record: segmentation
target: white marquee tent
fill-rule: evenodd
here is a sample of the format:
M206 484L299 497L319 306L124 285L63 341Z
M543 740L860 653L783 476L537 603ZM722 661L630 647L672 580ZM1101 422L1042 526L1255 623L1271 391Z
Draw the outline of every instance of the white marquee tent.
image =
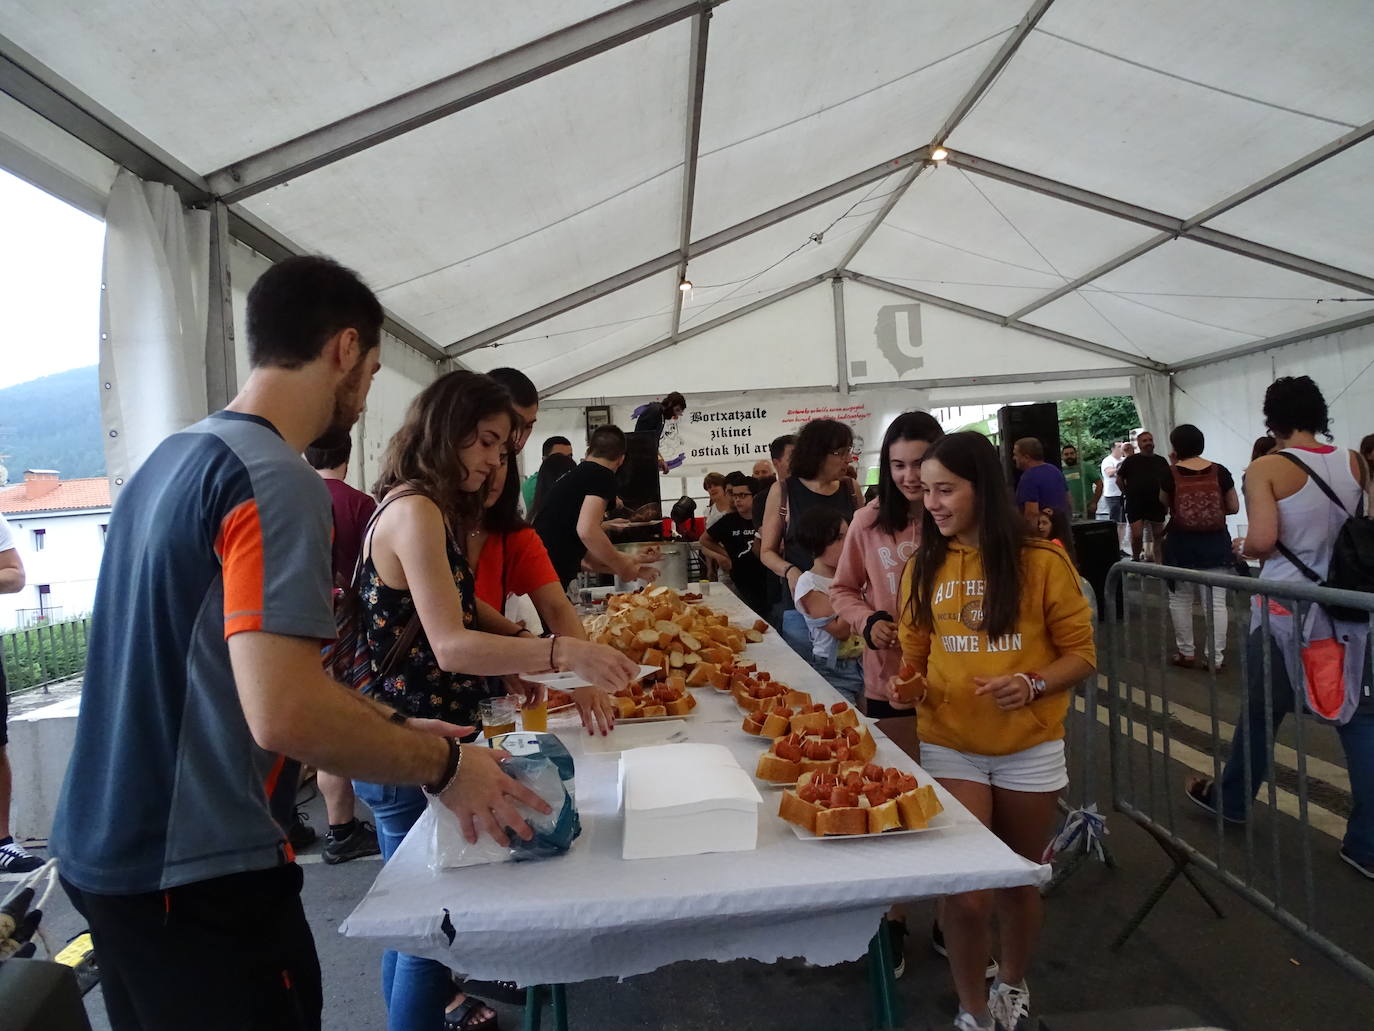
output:
M1374 269L1374 9L1367 0L843 0L566 0L525 3L373 0L335 3L7 0L0 1L0 165L107 219L104 377L114 474L135 465L144 441L222 401L245 375L241 297L267 262L296 251L325 252L360 270L390 311L384 364L362 434L371 461L409 397L452 361L477 369L513 364L531 374L553 408L644 399L675 388L695 397L782 390L835 394L910 386L934 404L1132 392L1151 426L1190 420L1207 429L1217 457L1239 466L1260 426L1259 397L1274 374L1310 372L1325 389L1345 443L1374 427Z

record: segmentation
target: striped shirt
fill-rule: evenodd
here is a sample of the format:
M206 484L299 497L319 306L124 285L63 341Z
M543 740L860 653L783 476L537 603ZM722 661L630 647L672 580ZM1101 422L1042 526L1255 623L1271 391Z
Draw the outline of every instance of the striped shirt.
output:
M325 484L264 418L221 411L163 441L127 483L111 515L92 618L87 667L73 753L50 841L68 882L96 894L134 894L277 865L292 858L284 833L293 812L297 764L257 747L248 728L231 669L227 641L235 633L256 631L321 640L335 636L331 597L331 506Z

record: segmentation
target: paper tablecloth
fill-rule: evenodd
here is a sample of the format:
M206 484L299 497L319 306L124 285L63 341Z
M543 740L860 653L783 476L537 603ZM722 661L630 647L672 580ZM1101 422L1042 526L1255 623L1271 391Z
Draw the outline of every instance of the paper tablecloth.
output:
M557 859L429 872L423 842L410 836L383 869L366 897L341 926L342 933L441 961L474 978L532 983L567 983L607 976L629 977L681 960L754 958L766 962L794 956L822 966L863 956L881 916L892 902L969 890L1043 883L1050 871L1016 855L938 787L954 827L879 839L799 840L777 813L779 790L766 787L754 852L622 861L617 789L618 756L581 752L585 731L567 719L550 723L575 755L577 795L584 831L570 853ZM696 689L699 705L683 723L688 740L725 744L751 774L766 741L743 733L732 697L709 689ZM819 702L840 697L772 631L744 657ZM876 763L915 771L923 784L931 779L869 723L880 746ZM707 600L737 623L753 623L755 615L720 587Z

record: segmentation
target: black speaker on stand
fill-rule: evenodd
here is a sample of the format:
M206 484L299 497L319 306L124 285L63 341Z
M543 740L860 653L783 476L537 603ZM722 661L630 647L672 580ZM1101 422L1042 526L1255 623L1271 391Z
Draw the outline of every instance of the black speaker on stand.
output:
M1059 467L1062 461L1057 403L1047 402L1034 404L1005 406L998 411L998 422L1001 453L1009 484L1014 488L1020 478L1012 458L1013 446L1018 438L1031 437L1039 439L1043 446L1045 461Z

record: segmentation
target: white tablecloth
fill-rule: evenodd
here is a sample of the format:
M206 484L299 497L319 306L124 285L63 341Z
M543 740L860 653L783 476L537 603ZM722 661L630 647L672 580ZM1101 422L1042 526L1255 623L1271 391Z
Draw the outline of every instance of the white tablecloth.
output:
M577 799L585 830L570 853L557 859L429 872L422 842L408 837L340 930L348 936L378 939L382 945L439 960L473 977L530 983L567 983L607 976L628 977L684 960L801 957L823 966L863 956L881 915L893 901L937 896L959 891L1042 883L1050 871L1016 855L941 789L940 796L956 825L926 833L874 839L800 840L777 814L778 790L765 787L756 851L628 862L621 859L621 824L617 807L617 755L583 753L584 731L571 720L550 722L577 758ZM725 744L751 774L765 742L740 731L741 718L731 696L697 688L698 706L684 724L689 740ZM750 646L745 657L820 702L840 697L771 630L762 644ZM926 784L929 777L877 730L878 764L912 770ZM752 623L755 616L726 591L717 587L707 602L737 622Z

